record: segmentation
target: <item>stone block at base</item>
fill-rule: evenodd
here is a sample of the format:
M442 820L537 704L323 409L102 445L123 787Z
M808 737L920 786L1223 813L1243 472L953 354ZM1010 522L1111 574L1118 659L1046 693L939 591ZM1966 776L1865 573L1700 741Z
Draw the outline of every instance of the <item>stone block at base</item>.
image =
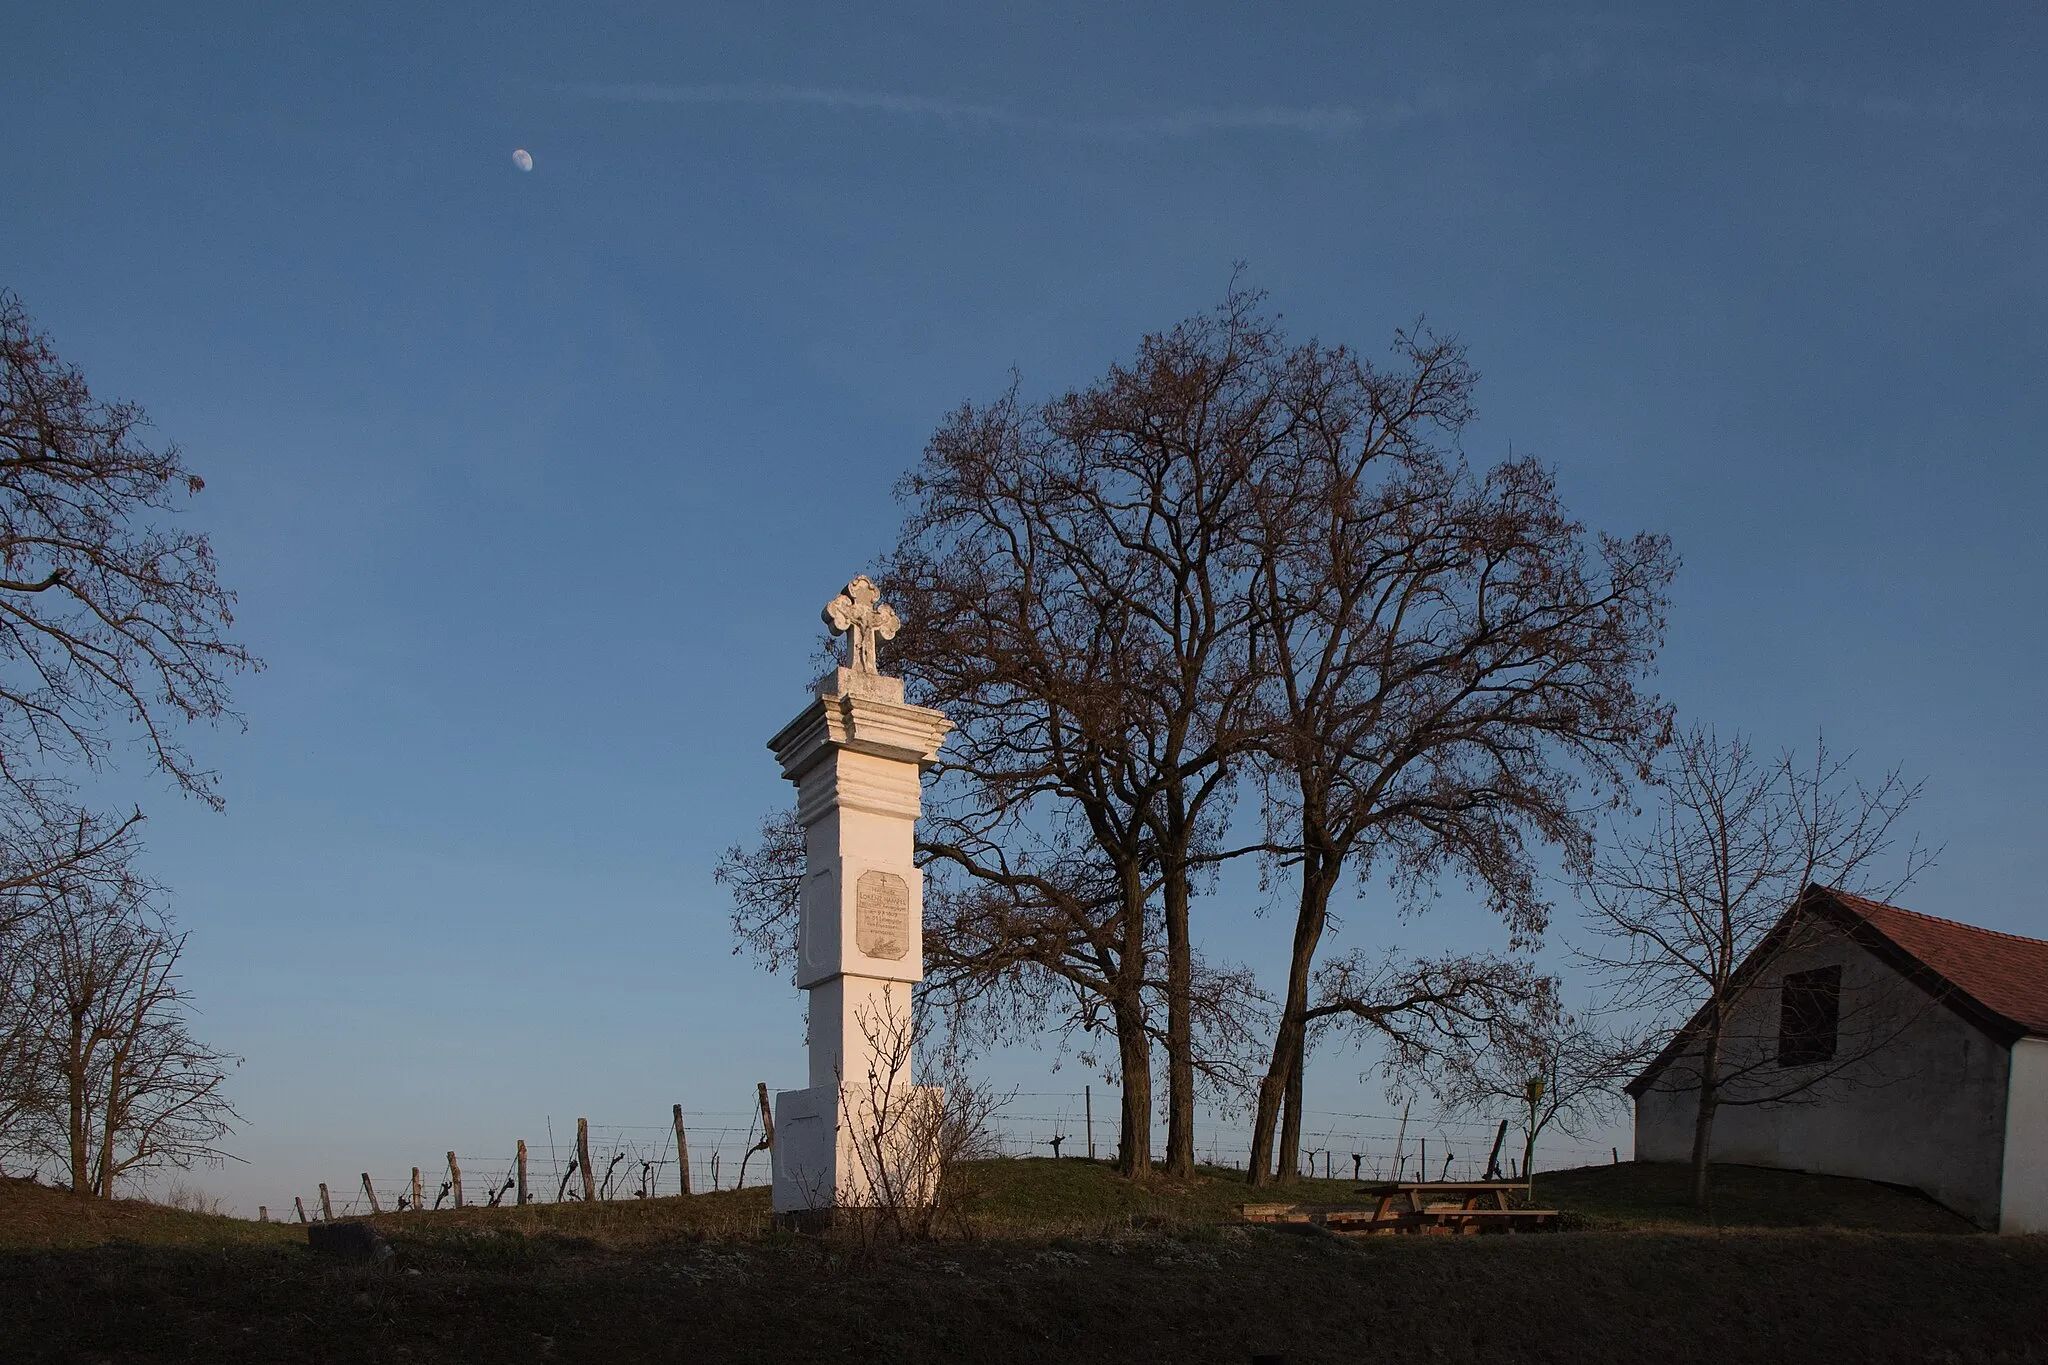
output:
M836 1206L838 1110L836 1086L778 1092L775 1104L776 1138L772 1151L773 1190L771 1207L777 1215L826 1210Z
M859 1098L844 1106L837 1086L779 1092L776 1098L772 1206L775 1215L813 1214L843 1207L872 1207L882 1203L927 1204L936 1194L940 1122L943 1116L944 1090L938 1087L906 1086L893 1090L887 1104ZM889 1116L879 1125L891 1130L888 1140L876 1141L870 1132L856 1136L851 1128L874 1121L877 1113ZM886 1170L875 1169L886 1154ZM879 1193L883 1189L895 1191L893 1198Z

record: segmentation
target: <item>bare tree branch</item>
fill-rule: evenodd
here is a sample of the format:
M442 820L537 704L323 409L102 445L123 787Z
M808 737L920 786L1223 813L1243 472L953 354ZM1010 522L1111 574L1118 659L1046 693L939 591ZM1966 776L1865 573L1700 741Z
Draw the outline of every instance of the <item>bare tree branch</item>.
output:
M231 636L233 595L220 585L209 539L170 524L179 499L204 487L174 444L150 442L147 419L137 405L96 400L78 369L63 362L13 294L0 289L0 780L31 783L49 763L101 763L119 733L133 734L157 766L186 791L218 807L215 775L199 767L174 736L179 722L231 719L226 679L261 663Z

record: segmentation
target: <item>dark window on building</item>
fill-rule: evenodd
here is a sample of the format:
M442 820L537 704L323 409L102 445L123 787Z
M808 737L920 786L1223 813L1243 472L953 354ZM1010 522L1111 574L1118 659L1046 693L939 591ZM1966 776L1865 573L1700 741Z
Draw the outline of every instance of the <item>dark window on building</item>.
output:
M1839 1019L1841 966L1831 966L1787 975L1783 979L1777 1061L1782 1068L1829 1061L1836 1055Z

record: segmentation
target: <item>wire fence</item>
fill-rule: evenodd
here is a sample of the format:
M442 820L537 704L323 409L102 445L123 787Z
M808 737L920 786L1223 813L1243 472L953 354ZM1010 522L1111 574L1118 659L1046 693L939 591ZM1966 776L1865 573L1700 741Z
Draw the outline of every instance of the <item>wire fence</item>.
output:
M1312 1157L1318 1174L1339 1178L1477 1178L1485 1173L1499 1129L1497 1120L1448 1120L1433 1115L1304 1110L1301 1144L1304 1174ZM1017 1157L1041 1155L1114 1157L1119 1123L1114 1091L1093 1115L1093 1150L1088 1139L1089 1097L1086 1092L1018 1092L996 1118L992 1138L998 1155ZM1197 1161L1216 1168L1243 1170L1249 1165L1251 1130L1250 1115L1197 1117L1194 1140ZM1619 1160L1618 1149L1561 1134L1544 1134L1535 1147L1535 1166L1541 1170ZM1524 1144L1512 1120L1499 1157L1501 1171L1520 1170ZM1155 1124L1154 1153L1163 1150L1164 1128Z
M1303 1173L1342 1179L1475 1179L1485 1174L1499 1131L1498 1121L1445 1119L1433 1116L1306 1110L1301 1141ZM518 1194L518 1145L501 1138L443 1150L413 1169L362 1172L324 1181L263 1209L280 1217L340 1218L400 1210L512 1205ZM1117 1154L1119 1120L1116 1093L1013 1091L988 1124L990 1155L1014 1158L1041 1156L1110 1160ZM672 1196L685 1192L672 1122L587 1126L589 1194L602 1202ZM756 1109L683 1112L691 1193L764 1185L772 1180L770 1152L761 1148L762 1114ZM548 1118L526 1142L528 1202L577 1202L587 1197L575 1121ZM1195 1122L1196 1160L1215 1168L1245 1170L1250 1154L1250 1116L1210 1115ZM1617 1150L1566 1136L1545 1135L1535 1146L1535 1169L1556 1169L1621 1159ZM1502 1173L1520 1173L1524 1145L1512 1121L1498 1158ZM1164 1128L1155 1124L1154 1153L1163 1150Z

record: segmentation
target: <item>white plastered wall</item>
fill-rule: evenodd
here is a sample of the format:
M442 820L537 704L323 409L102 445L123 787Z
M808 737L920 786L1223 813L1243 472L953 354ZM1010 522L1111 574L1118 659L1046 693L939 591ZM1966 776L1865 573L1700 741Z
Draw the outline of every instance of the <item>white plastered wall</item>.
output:
M1844 1011L1851 1012L1857 999L1894 1001L1902 1013L1884 1028L1882 1050L1793 1102L1770 1105L1721 1105L1716 1111L1712 1160L1847 1176L1918 1187L1937 1201L1987 1228L1998 1227L2007 1135L2008 1048L1952 1009L1932 999L1845 935L1835 932L1787 954L1748 995L1736 1031L1758 1046L1774 1048L1780 998L1777 982L1784 974L1839 963L1843 969ZM1695 1092L1652 1088L1637 1099L1636 1159L1648 1161L1686 1161L1690 1156L1697 1105ZM1768 1066L1756 1074L1764 1084L1779 1080ZM1666 1075L1682 1074L1682 1062Z
M1999 1231L2010 1233L2048 1233L2048 1039L2022 1038L2012 1047L2004 1137L2003 1173Z

